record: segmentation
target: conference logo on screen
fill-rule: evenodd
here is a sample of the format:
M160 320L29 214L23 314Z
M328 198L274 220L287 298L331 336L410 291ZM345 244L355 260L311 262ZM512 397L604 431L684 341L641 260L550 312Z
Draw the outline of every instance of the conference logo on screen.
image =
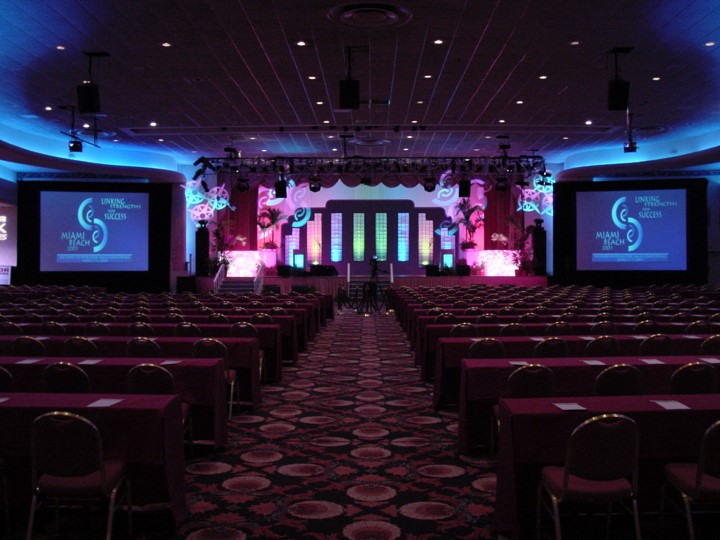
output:
M642 243L643 235L643 228L641 222L629 215L630 213L627 201L627 197L624 196L617 199L612 206L611 217L614 224L619 230L617 231L605 231L603 241L603 249L610 250L619 246L627 246L627 251L632 252L638 249Z
M106 246L108 239L108 230L106 224L95 216L95 210L93 204L93 198L87 198L81 202L78 208L77 216L79 224L84 230L89 232L86 239L86 232L74 233L80 236L75 242L79 242L78 247L87 247L92 246L93 253L98 253Z

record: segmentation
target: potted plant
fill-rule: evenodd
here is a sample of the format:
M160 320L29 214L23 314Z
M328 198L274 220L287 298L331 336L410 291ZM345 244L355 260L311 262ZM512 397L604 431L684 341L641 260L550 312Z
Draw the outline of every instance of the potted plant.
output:
M515 231L513 245L515 251L513 258L515 264L519 275L528 275L532 273L533 267L533 257L531 252L526 245L528 239L536 226L532 225L525 227L511 215L505 219L514 227Z
M270 238L269 240L266 239L263 245L264 249L277 249L278 245L275 241L275 231L279 223L286 218L280 209L271 207L266 207L258 216L258 226L261 230L263 239L267 237L269 230Z
M482 207L477 204L472 204L469 198L463 198L458 200L454 206L455 216L459 218L455 223L464 225L465 235L465 239L459 244L462 250L474 249L477 245L474 241L474 237L477 230L482 225L484 218L482 214Z

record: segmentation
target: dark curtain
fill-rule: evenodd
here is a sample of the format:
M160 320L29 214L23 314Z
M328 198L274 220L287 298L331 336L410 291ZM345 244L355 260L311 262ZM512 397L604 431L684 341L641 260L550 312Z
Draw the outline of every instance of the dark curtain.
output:
M484 233L485 249L514 249L513 240L519 235L515 228L507 219L509 216L513 216L517 222L522 224L523 217L521 212L517 211L517 196L514 189L510 187L505 191L499 191L493 190L487 193L488 204L485 210ZM498 233L503 234L509 238L509 244L505 247L501 246L492 241L491 237L493 233Z
M257 250L257 215L258 187L251 187L249 191L241 192L234 190L231 194L231 205L235 207L234 212L228 208L218 212L217 221L220 223L225 224L226 234L235 239L240 235L246 239L246 246L241 246L239 242L235 240L231 243L230 250Z

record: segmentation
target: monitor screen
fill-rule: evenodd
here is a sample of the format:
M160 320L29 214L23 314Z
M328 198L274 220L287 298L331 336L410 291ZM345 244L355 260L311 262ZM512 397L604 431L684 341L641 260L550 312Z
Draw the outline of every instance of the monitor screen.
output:
M71 272L86 271L149 271L149 194L144 192L40 191L40 272L66 271Z
M576 196L576 249L577 271L623 271L627 270L660 271L687 271L687 205L685 189L622 189L607 191L577 191Z

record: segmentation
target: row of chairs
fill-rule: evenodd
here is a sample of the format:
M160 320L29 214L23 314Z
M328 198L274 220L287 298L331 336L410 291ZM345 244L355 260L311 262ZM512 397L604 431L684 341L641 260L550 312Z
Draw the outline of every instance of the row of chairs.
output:
M547 511L553 518L556 540L561 540L560 506L566 504L606 506L609 532L613 505L630 499L636 538L641 538L637 497L638 490L639 430L635 421L630 417L619 414L602 414L584 421L573 430L568 442L564 465L542 467L537 493L536 525L537 539L541 539L543 511ZM663 486L661 497L661 516L665 516L668 489L676 489L683 501L688 533L691 540L696 539L691 508L694 503L720 503L720 463L717 458L720 453L720 421L716 421L705 431L699 451L698 461L694 463L669 463L664 466L664 472L667 483Z

